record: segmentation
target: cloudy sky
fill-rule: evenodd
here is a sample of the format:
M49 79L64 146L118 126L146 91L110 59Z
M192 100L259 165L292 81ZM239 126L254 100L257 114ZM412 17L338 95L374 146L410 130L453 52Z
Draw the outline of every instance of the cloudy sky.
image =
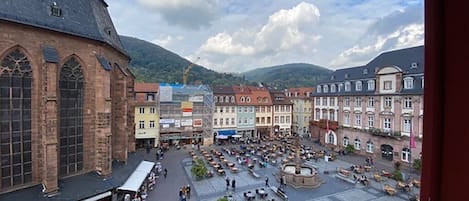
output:
M220 72L242 72L256 68L281 64L302 62L314 64L333 69L348 67L365 64L380 53L384 51L422 45L424 39L423 0L261 0L109 0L109 10L119 34L138 38L155 43L192 61L200 57L196 63Z

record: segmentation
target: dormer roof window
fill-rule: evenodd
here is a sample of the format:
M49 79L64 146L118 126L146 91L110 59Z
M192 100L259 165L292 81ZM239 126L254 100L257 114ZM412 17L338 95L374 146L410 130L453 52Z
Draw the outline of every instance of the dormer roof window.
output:
M322 88L321 85L318 85L317 88L317 93L321 93L322 89L321 91Z
M50 6L50 15L53 16L60 17L62 16L62 12L61 8L58 7L56 2L52 2L54 3Z
M366 75L368 74L368 69L363 69L363 74Z
M345 75L345 78L349 78L349 74L347 72Z
M411 65L411 69L414 69L418 67L418 63L416 62L412 62Z

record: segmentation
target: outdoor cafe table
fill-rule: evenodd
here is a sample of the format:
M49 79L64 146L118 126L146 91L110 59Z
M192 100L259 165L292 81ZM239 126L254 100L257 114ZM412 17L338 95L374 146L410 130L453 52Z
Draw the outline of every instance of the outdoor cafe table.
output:
M263 189L261 189L257 192L259 193L261 197L263 197L267 196L267 194L265 190Z
M228 162L227 165L229 167L234 167L236 165L234 163L230 162Z
M220 156L220 160L224 160L225 159L224 156Z
M219 169L217 170L218 174L224 174L225 173L224 169Z
M212 166L217 169L221 167L220 166L219 164L216 164Z
M229 161L225 159L224 161L223 159L223 163L226 164L229 162Z
M208 163L212 166L216 165L216 162L214 161L212 161Z
M234 167L231 167L231 171L234 172L238 172L238 168Z
M291 156L286 157L290 160L291 160L295 157Z
M283 158L282 163L286 163L290 161L288 159L284 159Z

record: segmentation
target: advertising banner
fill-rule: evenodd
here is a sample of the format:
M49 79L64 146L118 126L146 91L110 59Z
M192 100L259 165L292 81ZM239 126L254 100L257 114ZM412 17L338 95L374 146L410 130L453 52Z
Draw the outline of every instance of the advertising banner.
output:
M202 119L194 119L193 122L193 127L202 127Z
M181 102L182 116L192 116L193 104L193 102L185 101L183 101Z
M192 126L192 119L181 119L181 124L180 122L181 126Z
M175 120L173 119L160 119L159 122L161 124L171 124L175 123Z
M203 96L197 96L193 95L195 96L190 96L189 99L190 102L203 102L203 98L204 100Z
M175 128L177 128L181 127L181 121L177 119L176 121L175 119L174 125L175 123Z

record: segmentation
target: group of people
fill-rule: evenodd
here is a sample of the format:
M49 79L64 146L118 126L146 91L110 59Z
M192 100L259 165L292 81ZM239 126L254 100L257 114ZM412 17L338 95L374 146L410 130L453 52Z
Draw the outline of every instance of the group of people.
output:
M181 201L185 201L189 199L190 199L191 193L191 188L189 184L185 186L183 186L181 187L179 192L179 196Z
M225 177L226 185L226 190L229 190L230 184L230 180L228 176ZM233 178L231 181L231 186L233 191L235 190L236 184L236 180Z
M374 162L372 157L370 156L368 156L365 160L365 161L368 166L374 165Z

